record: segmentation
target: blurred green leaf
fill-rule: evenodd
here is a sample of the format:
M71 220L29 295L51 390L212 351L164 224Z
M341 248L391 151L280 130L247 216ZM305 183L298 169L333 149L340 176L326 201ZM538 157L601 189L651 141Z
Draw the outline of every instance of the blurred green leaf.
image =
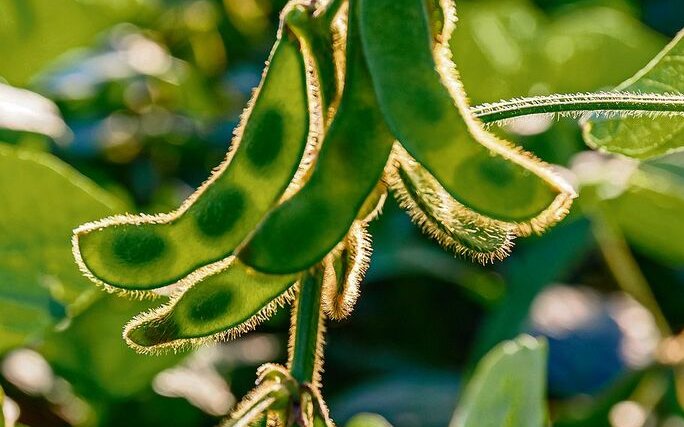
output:
M448 424L453 408L454 397L458 391L459 377L448 370L422 369L413 365L403 365L396 373L368 379L338 395L330 404L333 418L339 420L351 419L358 414L365 411L379 414L394 425L418 425L422 427L442 427ZM381 364L387 366L393 363L392 357L385 352L376 360Z
M89 45L93 41L96 34L127 16L132 16L132 7L136 2L132 0L105 1L101 0L89 1L67 0L0 0L0 50L4 59L0 63L0 77L15 85L23 85L33 76L58 56L70 49Z
M94 290L92 285L80 272L73 261L69 243L72 229L81 223L124 210L121 204L65 164L48 154L24 151L5 146L0 147L0 232L0 352L21 344L27 338L39 332L65 315L70 305L84 301L84 290Z
M458 2L458 9L460 18L453 35L451 45L455 61L461 73L465 88L474 103L493 101L527 94L535 81L544 81L545 71L541 66L529 67L529 63L543 63L543 54L534 46L543 36L543 27L547 26L545 15L529 0L515 0L495 1L482 1Z
M345 425L345 427L391 427L391 425L386 419L381 416L376 414L366 413L361 413L351 418Z
M80 394L89 399L100 397L105 398L126 398L150 387L151 381L158 372L179 362L183 355L179 354L160 356L140 355L127 347L121 337L122 326L133 316L155 306L153 302L131 301L111 295L104 295L73 319L66 329L49 334L41 348L41 352L59 375L69 380Z
M611 118L596 116L584 123L584 136L588 145L594 148L642 159L648 158L679 150L684 146L684 119L680 116L642 117L625 117ZM681 32L655 59L633 77L620 85L616 89L631 92L675 94L684 92L684 32Z
M460 18L452 42L452 49L467 92L475 104L522 96L548 94L552 92L579 92L592 91L615 84L627 78L652 58L665 43L664 38L625 12L603 7L577 7L555 17L549 17L530 0L482 0L476 1L459 1L458 6Z
M623 231L628 240L644 253L670 265L679 266L684 265L684 153L679 153L641 164L631 177L626 190L620 196L605 201L609 213L616 221Z
M466 387L460 404L450 425L454 427L541 427L547 424L546 393L546 380L547 346L545 341L540 341L530 336L520 336L515 340L501 343L481 360L471 380Z
M559 93L588 92L612 86L626 79L654 57L667 41L664 37L627 13L607 7L577 7L558 17L551 25L546 39L542 48L550 65L549 72L553 79L552 90Z

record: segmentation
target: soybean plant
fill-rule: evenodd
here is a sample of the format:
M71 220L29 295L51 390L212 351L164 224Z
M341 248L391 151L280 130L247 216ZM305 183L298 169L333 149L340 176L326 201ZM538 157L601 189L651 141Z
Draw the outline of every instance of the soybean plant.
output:
M486 264L510 255L515 237L541 233L565 218L576 195L571 185L535 156L492 134L485 124L531 114L581 114L586 140L591 146L641 157L682 149L659 131L684 110L684 97L656 83L672 73L665 59L683 49L680 35L650 66L615 92L524 98L471 108L449 49L456 18L454 0L332 0L327 2L291 0L283 10L277 38L260 83L243 114L225 161L179 209L168 214L115 216L82 226L74 231L73 250L82 272L107 291L140 298L167 298L157 308L133 318L124 329L124 338L135 351L150 353L198 346L208 342L232 339L250 330L285 305L293 303L288 365L266 364L258 372L257 385L225 422L225 426L333 426L320 390L325 320L350 316L372 253L367 224L380 214L389 190L424 232L453 252ZM646 149L634 137L635 131L655 142Z

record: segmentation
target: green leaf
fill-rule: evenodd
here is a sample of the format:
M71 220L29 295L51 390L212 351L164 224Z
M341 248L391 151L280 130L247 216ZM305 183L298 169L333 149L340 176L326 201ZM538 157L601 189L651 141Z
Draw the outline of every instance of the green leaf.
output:
M577 7L559 15L550 25L545 38L538 48L544 55L549 64L548 75L552 82L550 90L559 93L581 92L601 90L627 78L650 60L667 41L662 35L631 15L617 9L598 5ZM538 64L531 62L528 67L533 68Z
M539 46L544 39L548 21L543 12L530 1L524 0L482 0L475 2L462 2L457 3L459 19L450 44L466 90L473 103L488 102L530 94L530 90L536 82L546 82L550 79L543 50Z
M459 21L450 44L467 93L475 104L523 96L592 91L600 90L626 79L657 53L666 43L665 38L628 14L608 7L584 6L578 3L558 14L548 15L531 0L480 0L458 2Z
M547 425L546 386L547 346L545 342L523 335L514 340L501 343L481 360L464 392L450 427L542 427Z
M169 214L114 217L82 226L77 230L74 250L83 270L96 281L111 290L148 290L177 282L199 268L226 258L253 230L263 217L283 196L292 185L297 188L301 173L300 165L302 158L308 156L307 145L310 130L314 136L318 130L309 118L318 116L315 105L311 105L311 116L308 111L307 82L304 62L296 40L285 31L274 47L267 70L250 106L243 115L243 122L239 127L226 160L203 186L199 189L177 210Z
M361 0L362 38L373 82L383 114L394 135L407 151L460 203L478 213L495 219L516 224L520 234L529 234L533 231L540 232L562 219L573 198L572 189L539 160L488 133L470 113L465 95L445 45L432 46L428 14L421 0L383 1ZM444 15L449 17L440 38L448 42L453 17L448 9Z
M135 0L106 1L102 0L91 1L67 0L0 0L0 50L4 58L0 63L0 76L14 85L23 85L32 77L57 57L72 48L88 46L92 43L99 32L118 22L118 19L133 16Z
M270 213L238 255L242 261L260 271L277 274L299 272L319 262L342 240L380 179L387 163L394 139L385 124L379 110L361 47L359 31L353 12L355 6L352 2L347 43L347 62L346 79L340 105L326 134L311 175L303 188L292 197Z
M663 262L675 266L684 265L684 197L684 153L680 153L641 164L631 177L624 192L618 196L604 201L607 211L620 227L628 240L645 254L656 258Z
M57 374L67 379L80 395L97 403L99 399L127 398L150 387L151 381L157 373L178 363L183 356L179 354L154 357L139 355L125 345L121 337L121 325L134 315L152 307L152 302L131 301L116 296L104 294L91 305L72 319L65 330L54 331L47 336L40 350Z
M35 275L29 273L21 274L15 274L7 271L0 271L0 308L3 314L0 320L0 354L10 349L21 346L30 338L37 338L50 326L56 323L64 314L64 307L54 300L50 293ZM26 269L28 266L20 266L19 269ZM56 306L58 311L51 307ZM2 266L3 270L8 267Z
M585 141L593 148L641 159L645 159L681 150L684 145L684 117L676 116L640 117L612 117L592 116L584 123L583 130ZM684 32L680 32L670 44L652 61L633 77L617 87L618 91L669 94L684 94Z
M345 427L391 427L391 425L386 419L381 416L376 414L366 413L361 413L351 418L345 425Z
M0 242L0 313L0 352L20 344L30 337L40 333L48 326L62 318L73 305L87 298L86 290L92 290L92 285L83 277L74 263L68 244L72 230L78 224L123 210L122 204L65 164L48 154L24 151L6 146L0 146Z

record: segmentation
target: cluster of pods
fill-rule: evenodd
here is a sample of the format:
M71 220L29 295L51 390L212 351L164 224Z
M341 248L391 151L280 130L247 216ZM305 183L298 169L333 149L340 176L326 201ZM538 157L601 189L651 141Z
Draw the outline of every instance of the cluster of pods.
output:
M142 297L170 296L160 307L136 317L124 328L126 343L143 353L233 338L251 329L285 303L293 302L304 281L319 287L323 315L337 320L349 315L358 295L359 284L368 266L371 250L367 224L379 214L389 190L423 230L449 250L486 263L507 256L514 238L540 232L564 218L575 195L572 188L536 157L489 133L471 113L448 47L456 18L453 0L334 0L327 3L291 1L282 13L280 28L261 81L243 115L225 160L179 209L168 214L116 216L78 227L73 240L75 257L84 273L108 291ZM285 388L289 371L272 366L261 374L263 385L256 393L273 397L273 383ZM312 377L309 412L327 414L317 394L317 380ZM248 413L258 413L251 404L237 419L249 419Z

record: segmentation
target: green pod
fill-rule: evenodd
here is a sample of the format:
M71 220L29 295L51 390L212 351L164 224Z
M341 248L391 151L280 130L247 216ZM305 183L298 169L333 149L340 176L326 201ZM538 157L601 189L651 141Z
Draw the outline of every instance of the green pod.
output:
M389 156L394 138L387 128L379 110L361 46L352 1L349 15L347 43L346 78L340 105L325 137L312 173L304 187L291 198L272 211L238 255L243 262L262 272L280 274L302 271L321 261L343 238L356 218L366 199L373 190L381 177Z
M395 136L412 156L437 179L455 200L472 210L497 220L513 223L521 234L540 232L561 219L566 213L574 195L572 188L553 173L549 167L531 155L488 133L470 112L467 99L450 56L449 41L455 18L452 1L442 0L443 31L432 37L429 9L424 0L360 0L360 20L362 40L374 86L383 115Z
M293 7L285 16L285 23L297 36L301 43L302 50L307 50L305 57L310 58L309 64L315 68L319 80L320 98L322 109L327 118L335 108L335 104L339 99L343 83L340 77L343 72L343 56L340 62L337 54L341 49L338 39L338 29L329 25L325 20L315 18L316 12L309 7L300 4Z
M307 74L299 44L291 33L281 30L268 62L263 78L242 118L226 160L200 188L176 211L169 214L113 217L79 227L74 234L74 253L84 273L109 290L142 291L161 287L178 281L197 269L228 257L276 203L300 186L305 167L309 164L322 123L315 78Z
M468 256L482 264L507 257L510 253L515 235L514 226L508 223L497 221L473 211L454 200L435 178L398 145L395 151L396 169L390 172L390 185L401 207L407 211L414 222L418 224L425 233L437 241L446 249L460 255Z
M372 250L372 237L367 230L369 222L373 220L380 214L387 197L387 186L383 179L368 197L344 239L323 261L324 275L322 289L321 304L323 311L327 317L336 320L347 318L353 310L360 293L360 286L369 267Z
M211 267L216 270L206 273L199 271L193 279L193 285L186 289L182 289L165 305L136 317L125 327L124 336L129 346L142 353L200 345L205 342L232 339L254 328L257 324L266 319L278 308L294 299L294 285L297 279L297 275L269 275L257 272L239 262L234 256Z
M388 188L383 175L383 179L378 183L371 193L366 199L357 216L357 220L367 224L377 218L381 214L388 195ZM391 164L388 160L388 165L391 166ZM386 170L389 168L386 165Z
M327 317L336 320L347 318L353 310L360 293L360 285L369 266L372 250L371 237L367 230L367 222L356 220L352 226L344 241L343 246L338 256L329 255L325 261L325 278L323 282L322 299L322 308Z

